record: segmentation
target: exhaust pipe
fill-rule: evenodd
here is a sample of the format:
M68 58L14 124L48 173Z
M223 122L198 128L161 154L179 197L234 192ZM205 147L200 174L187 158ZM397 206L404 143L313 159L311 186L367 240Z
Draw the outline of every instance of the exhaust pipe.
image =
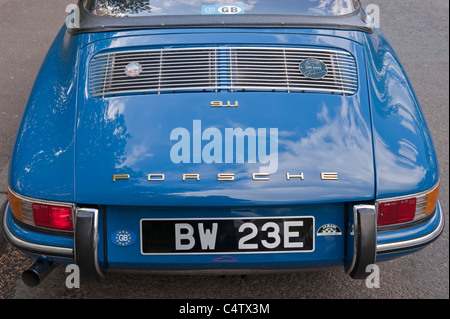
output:
M55 263L40 259L36 259L32 265L22 273L22 279L25 284L29 287L36 287L49 275L56 265Z

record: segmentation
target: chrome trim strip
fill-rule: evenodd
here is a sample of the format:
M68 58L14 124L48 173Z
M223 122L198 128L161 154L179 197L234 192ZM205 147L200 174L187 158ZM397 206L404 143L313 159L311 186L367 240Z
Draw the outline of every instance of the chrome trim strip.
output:
M287 49L295 51L307 51L324 52L341 53L345 55L351 56L351 54L345 51L328 49L321 49L317 48L311 49L291 48ZM169 51L188 51L201 52L202 50L208 52L212 47L188 47L186 48L179 48L163 49ZM252 51L256 48L262 51L265 50L272 50L278 48L276 47L229 47L223 46L225 47L217 47L225 49L235 48L244 50L248 49ZM128 53L136 54L143 53L155 52L159 52L161 50L157 49L155 50L136 50L120 51L119 53L123 54ZM104 53L96 55L98 57L104 56L110 54L108 53ZM216 49L215 47L212 48Z
M304 88L272 87L256 87L258 88L247 86L249 87L240 87L239 90L250 90L254 89L256 91L287 91L288 89L292 92L304 92L302 91L311 92L323 92L323 89ZM226 86L222 86L218 88L208 87L192 87L188 88L184 87L176 88L171 89L170 91L179 91L183 90L184 92L195 91L202 91L206 90L210 92L220 89L230 89L237 90L236 87ZM121 91L114 92L114 94L129 94L147 92L142 90L125 90ZM334 90L328 90L327 92L341 93L350 94L354 94L350 91ZM105 96L113 93L96 93L91 96L95 97ZM157 90L150 92L157 94Z
M431 242L439 237L443 230L445 221L444 215L439 201L438 202L438 206L439 210L436 213L439 211L440 215L439 223L437 227L433 231L426 235L421 237L403 241L389 243L379 244L377 246L377 253L386 253L399 251L413 249Z
M68 258L73 259L73 249L65 247L53 246L38 244L25 241L13 235L8 226L7 219L7 214L9 207L9 202L6 207L3 219L3 231L6 238L11 244L22 250L32 253L37 254L48 255L57 257Z
M16 197L22 200L23 200L35 203L40 203L49 205L62 206L72 207L73 209L75 208L75 204L67 202L60 202L47 200L36 198L27 197L19 194L14 191L8 186L8 191L9 191Z

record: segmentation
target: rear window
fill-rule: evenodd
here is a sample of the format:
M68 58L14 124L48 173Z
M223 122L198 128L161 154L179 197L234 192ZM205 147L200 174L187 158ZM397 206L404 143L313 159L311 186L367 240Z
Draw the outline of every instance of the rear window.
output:
M357 9L357 2L353 0L245 0L241 1L223 0L113 0L87 0L85 4L86 8L95 15L102 16L118 17L151 16L188 15L230 15L234 14L255 15L265 14L274 15L299 15L322 16L339 16L349 14L353 12Z

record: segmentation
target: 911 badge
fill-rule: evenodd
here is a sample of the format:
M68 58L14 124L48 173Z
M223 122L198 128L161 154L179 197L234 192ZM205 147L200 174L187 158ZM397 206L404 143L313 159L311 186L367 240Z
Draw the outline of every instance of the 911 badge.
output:
M132 245L135 241L136 240L136 236L133 232L126 230L119 230L121 231L117 231L112 234L111 239L114 244L118 246L128 246Z
M341 230L337 225L331 224L325 224L319 228L317 232L317 236L323 236L338 235L342 235L342 231Z

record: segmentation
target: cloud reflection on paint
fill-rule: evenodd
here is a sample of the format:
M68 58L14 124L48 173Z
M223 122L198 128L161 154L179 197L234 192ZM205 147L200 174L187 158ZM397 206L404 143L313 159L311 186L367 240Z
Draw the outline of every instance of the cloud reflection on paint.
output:
M175 193L171 195L191 197L226 196L231 198L259 202L263 202L270 198L276 197L279 202L304 202L321 200L326 201L332 198L354 198L360 195L365 196L373 195L373 188L366 186L374 184L373 159L370 131L362 116L358 111L343 100L340 112L331 112L327 105L322 105L321 110L317 115L319 126L309 130L304 138L289 131L280 131L279 140L279 168L277 173L270 176L270 182L262 182L251 180L252 173L257 172L254 165L248 164L240 166L235 172L236 182L239 181L239 189L231 183L219 183L205 190ZM204 176L213 176L221 172L216 166L204 166L197 172ZM324 181L320 179L320 173L326 171L339 172L339 181ZM286 180L286 172L293 174L304 174L305 180ZM242 193L242 189L253 190ZM339 184L330 185L334 182Z

